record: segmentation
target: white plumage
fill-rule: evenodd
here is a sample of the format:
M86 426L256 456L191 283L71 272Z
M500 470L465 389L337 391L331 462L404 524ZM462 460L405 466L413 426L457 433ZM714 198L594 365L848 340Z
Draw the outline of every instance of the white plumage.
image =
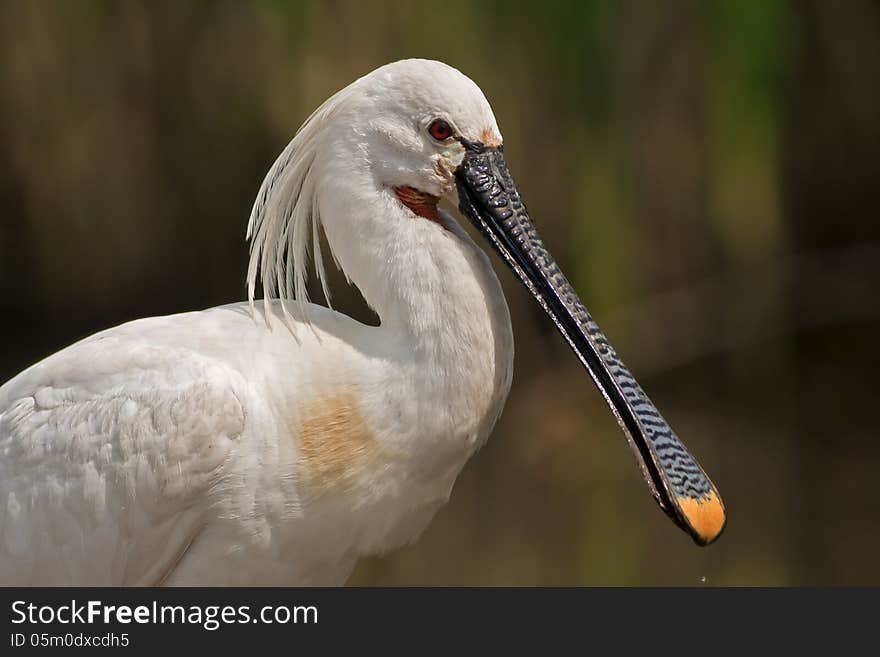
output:
M248 226L253 248L248 276L250 302L166 317L140 320L96 334L43 360L0 387L0 584L238 584L275 585L344 583L359 556L385 550L415 538L448 497L459 470L489 434L509 391L514 343L503 293L485 255L448 214L440 211L436 222L417 215L399 200L394 188L407 187L435 197L451 197L454 171L465 153L460 142L436 143L424 129L440 116L466 139L502 141L492 111L477 86L459 72L435 61L409 60L379 68L332 97L306 123L273 166L260 191ZM380 317L381 326L366 326L325 307L305 303L306 264L310 247L323 282L318 236L321 226L339 265ZM259 271L266 296L299 297L300 303L252 301Z

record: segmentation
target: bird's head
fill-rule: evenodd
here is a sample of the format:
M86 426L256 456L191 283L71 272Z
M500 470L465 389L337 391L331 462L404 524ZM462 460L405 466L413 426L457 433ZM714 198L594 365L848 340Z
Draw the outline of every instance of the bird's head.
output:
M326 125L323 147L336 165L334 173L345 167L370 174L377 189L393 192L398 201L418 216L437 220L437 203L444 197L455 202L455 172L465 156L465 143L481 143L490 147L501 147L502 139L492 109L479 87L470 79L454 68L437 61L413 59L392 63L375 70L338 94L340 101Z

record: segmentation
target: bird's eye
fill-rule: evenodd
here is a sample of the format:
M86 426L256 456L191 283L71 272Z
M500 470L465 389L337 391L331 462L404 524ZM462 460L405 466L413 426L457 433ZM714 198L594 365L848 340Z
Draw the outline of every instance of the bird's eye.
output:
M444 141L453 136L453 129L448 123L448 122L442 119L434 119L428 127L429 134L437 141Z

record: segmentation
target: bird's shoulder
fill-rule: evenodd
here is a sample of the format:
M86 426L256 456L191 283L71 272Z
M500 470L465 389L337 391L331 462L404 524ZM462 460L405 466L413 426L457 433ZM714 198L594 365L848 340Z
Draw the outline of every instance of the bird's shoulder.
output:
M144 429L156 434L175 433L195 434L207 430L234 434L240 432L243 412L238 398L246 386L241 374L227 363L188 344L177 344L172 340L158 338L147 331L132 331L128 324L89 337L46 358L0 387L0 428L0 435L24 431L31 433L38 428L51 425L60 429L79 430L96 435L103 433L100 427L131 422L146 408L152 409ZM197 415L201 419L197 425L186 423L185 418ZM71 418L71 424L57 424L64 417Z

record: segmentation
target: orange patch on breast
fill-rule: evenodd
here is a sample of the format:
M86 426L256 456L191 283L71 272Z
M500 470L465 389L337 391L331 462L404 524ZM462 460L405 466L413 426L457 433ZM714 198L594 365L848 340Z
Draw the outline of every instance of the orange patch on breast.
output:
M303 408L299 415L300 421L291 429L299 450L299 479L311 493L318 494L350 486L354 478L368 467L378 454L378 445L359 410L357 399L352 393L323 398Z
M701 545L707 545L718 538L724 528L726 521L725 509L721 500L713 490L708 497L703 499L680 497L675 498L688 523L696 533Z

